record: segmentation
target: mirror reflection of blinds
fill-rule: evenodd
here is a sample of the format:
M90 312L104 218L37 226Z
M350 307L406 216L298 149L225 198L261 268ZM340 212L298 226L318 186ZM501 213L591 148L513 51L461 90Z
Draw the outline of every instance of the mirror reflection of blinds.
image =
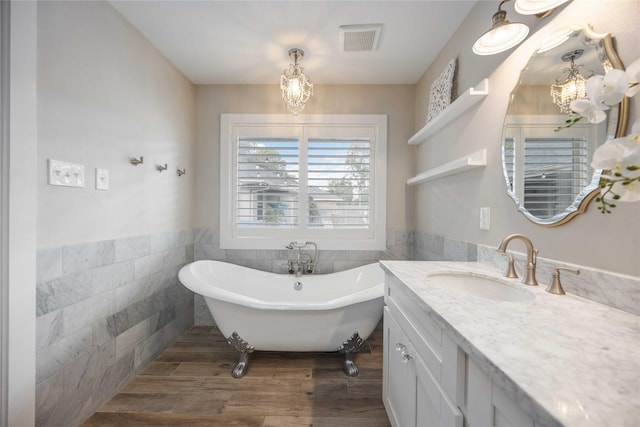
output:
M294 138L239 138L237 142L236 171L237 175L236 224L243 227L258 226L263 227L293 227L297 225L299 202L298 198L299 154L299 141Z
M576 197L590 181L588 142L585 138L543 138L527 137L524 141L524 203L529 212L542 218L555 215L563 211Z
M372 148L371 140L362 138L311 138L308 142L307 163L308 167L307 180L307 194L309 205L307 220L309 227L322 228L366 228L370 225L371 201L370 187Z

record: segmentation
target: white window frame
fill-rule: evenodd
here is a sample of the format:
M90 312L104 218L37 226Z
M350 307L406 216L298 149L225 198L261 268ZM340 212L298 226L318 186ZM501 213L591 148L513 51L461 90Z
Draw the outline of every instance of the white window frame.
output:
M387 153L387 115L301 115L295 116L287 114L220 114L220 245L222 249L283 249L290 241L314 241L321 250L386 250L386 175ZM369 128L373 136L373 161L370 166L372 171L370 179L372 188L371 219L373 225L364 232L360 230L315 229L311 228L253 229L251 235L235 226L235 208L236 170L234 166L237 146L233 141L233 136L237 134L239 129L250 127L288 127L301 129L306 126L320 127ZM305 163L304 157L300 162Z

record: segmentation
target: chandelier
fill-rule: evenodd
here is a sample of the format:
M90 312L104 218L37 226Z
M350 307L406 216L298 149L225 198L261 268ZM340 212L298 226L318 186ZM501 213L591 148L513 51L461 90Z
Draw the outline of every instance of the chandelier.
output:
M569 105L572 101L586 97L586 85L587 79L580 73L578 68L583 66L575 64L575 59L581 57L585 50L577 49L566 53L561 56L562 61L571 63L569 67L562 71L567 74L562 77L558 77L555 83L551 85L551 95L554 103L559 106L562 113L568 114L573 113Z
M289 68L284 70L280 79L280 87L282 91L282 96L289 109L295 115L303 111L306 104L313 92L313 86L308 77L304 74L303 69L297 62L304 57L304 51L297 48L293 48L288 51L290 58L295 62L289 65Z

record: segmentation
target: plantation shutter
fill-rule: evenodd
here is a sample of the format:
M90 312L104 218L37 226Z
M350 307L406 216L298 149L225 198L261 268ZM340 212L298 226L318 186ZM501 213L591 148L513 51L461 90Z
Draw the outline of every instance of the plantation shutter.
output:
M325 228L341 228L345 229L366 228L370 224L371 200L370 188L371 176L371 140L361 138L316 138L309 138L307 157L307 194L309 205L307 219L308 227Z
M298 224L299 208L299 192L298 185L300 149L299 142L296 138L237 138L237 151L236 212L235 219L237 227L294 227Z

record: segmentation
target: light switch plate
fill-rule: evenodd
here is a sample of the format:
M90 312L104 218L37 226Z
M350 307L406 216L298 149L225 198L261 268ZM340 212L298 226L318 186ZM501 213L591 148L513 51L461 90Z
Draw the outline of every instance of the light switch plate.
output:
M483 230L490 230L490 207L481 207L480 210L480 229Z
M85 187L85 174L84 165L83 165L50 159L48 161L48 167L49 185L59 186L80 187Z
M95 184L95 188L98 190L103 190L105 191L109 189L109 170L97 168L96 167L95 174L96 179Z

